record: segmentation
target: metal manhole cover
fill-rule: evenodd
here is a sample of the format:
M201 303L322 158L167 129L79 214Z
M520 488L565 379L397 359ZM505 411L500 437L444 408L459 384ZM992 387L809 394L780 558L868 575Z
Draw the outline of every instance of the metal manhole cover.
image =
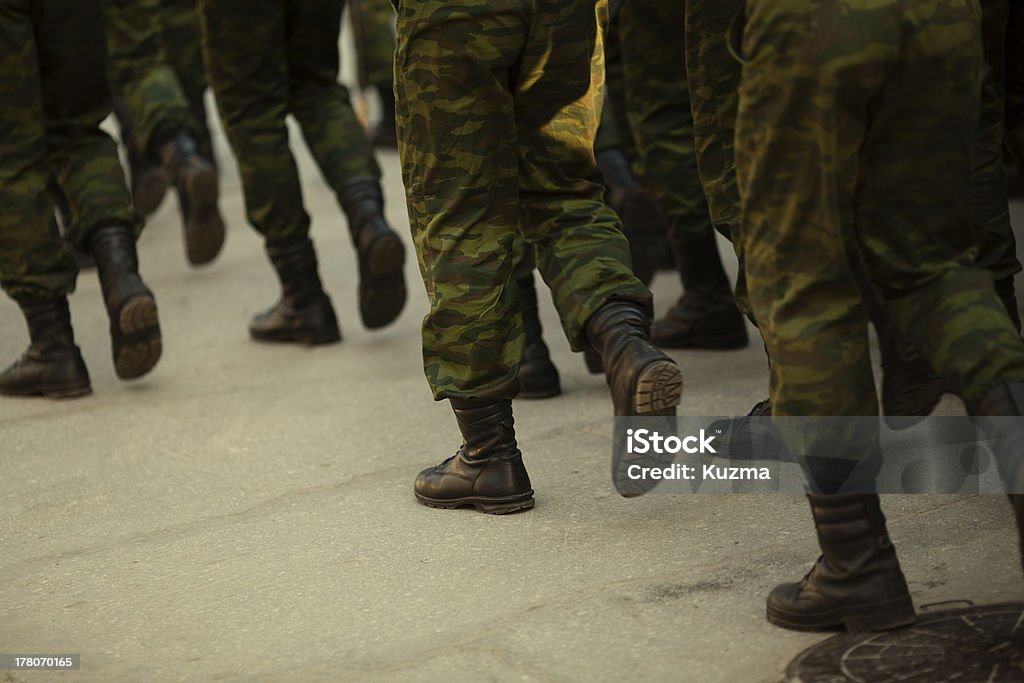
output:
M807 649L791 662L787 670L787 680L796 683L879 683L891 681L929 683L951 682L964 683L986 682L997 683L1024 683L1024 602L1000 604L924 613L913 626L881 633L841 634Z

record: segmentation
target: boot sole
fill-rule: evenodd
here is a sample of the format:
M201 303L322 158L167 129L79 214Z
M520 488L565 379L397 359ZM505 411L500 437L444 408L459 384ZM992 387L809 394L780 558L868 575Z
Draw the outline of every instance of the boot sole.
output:
M683 380L681 371L677 364L668 360L661 360L650 363L642 369L636 382L634 394L634 416L644 416L673 415L681 400Z
M441 509L453 509L470 506L474 507L478 511L486 514L503 515L532 509L535 505L532 490L527 493L514 496L489 498L479 497L468 497L446 500L442 500L425 497L417 493L415 495L419 502L429 507Z
M218 207L219 192L217 174L211 169L202 169L193 174L188 180L187 191L189 195L189 214L186 218L185 235L187 259L191 265L202 265L212 262L221 252L225 239L225 226Z
M120 338L115 339L114 358L115 370L120 379L133 379L143 376L152 370L162 355L162 340L155 300L151 296L143 295L127 300L118 313L117 324Z
M794 614L779 609L770 604L767 606L766 617L769 622L786 629L807 632L828 631L843 627L849 632L869 632L890 630L913 624L918 620L910 596L869 604L811 614Z
M297 344L309 346L325 345L340 342L342 338L339 331L334 331L318 333L295 333L276 335L264 335L255 333L250 329L250 337L254 340L262 343L277 344Z
M15 397L39 397L62 400L84 397L93 393L90 385L48 385L34 388L23 392L0 389L0 395Z
M407 300L407 293L403 269L405 257L405 250L400 238L394 233L378 237L371 245L361 260L366 260L361 269L363 273L360 283L360 312L364 326L368 329L378 329L388 325L398 318Z

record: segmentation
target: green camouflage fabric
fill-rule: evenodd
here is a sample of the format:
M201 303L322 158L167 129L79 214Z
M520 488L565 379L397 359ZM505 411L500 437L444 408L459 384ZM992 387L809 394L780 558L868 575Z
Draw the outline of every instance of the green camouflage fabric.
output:
M131 125L133 143L141 150L153 156L158 154L157 147L182 129L196 134L196 127L180 83L174 71L165 61L161 23L161 0L105 0L105 5L108 54L108 72L112 90L123 106L124 113Z
M52 173L69 203L71 220L66 239L83 249L90 232L101 226L119 224L141 229L142 222L133 210L113 140L99 128L111 109L106 73L101 0L0 0L0 147L0 267L0 285L9 296L20 301L63 296L73 291L77 270L66 254L55 225L53 203L46 187Z
M1007 24L1009 16L1009 4L1007 0L981 0L982 18L982 37L985 65L982 80L978 134L974 152L974 178L972 224L979 249L977 264L988 269L996 281L1011 278L1022 269L1016 255L1016 244L1010 221L1004 154L1005 125ZM1024 40L1019 33L1014 40Z
M634 301L650 310L650 294L631 272L629 250L617 216L602 201L603 190L594 156L594 143L603 93L603 31L607 21L607 3L591 0L403 0L398 13L395 82L399 148L413 238L430 305L422 330L425 372L435 398L512 398L518 390L517 372L524 342L518 293L512 282L517 231L534 250L538 269L550 289L572 348L583 348L585 322L603 305L613 299Z
M1024 2L1017 0L1010 3L1007 22L1005 71L1005 106L1006 144L1014 155L1018 168L1024 169Z
M357 78L360 88L365 89L371 86L384 86L392 90L395 40L394 30L395 14L393 7L387 0L349 0L348 5L350 19L355 43L357 64Z
M595 148L596 153L609 149L620 149L629 160L635 158L636 151L632 137L629 133L630 129L625 98L626 89L621 47L619 38L618 19L613 17L606 30L604 46L605 74L605 95Z
M669 240L682 244L696 236L712 230L709 212L697 169L694 129L689 92L685 76L686 60L684 26L684 5L676 0L629 0L617 18L624 76L625 104L631 133L636 145L636 173L644 188L656 201L661 212L669 221Z
M878 410L868 346L868 319L851 271L844 234L854 236L869 277L895 321L930 363L961 390L969 408L999 381L1024 378L1024 346L993 289L990 273L973 265L977 251L971 229L972 146L976 136L982 54L979 9L974 0L929 0L820 3L809 0L749 0L741 50L745 57L736 131L738 179L743 203L741 232L751 301L771 358L772 415L877 416ZM851 435L850 451L873 452L873 434ZM804 437L814 453L813 434Z
M713 226L731 241L739 263L739 273L735 289L736 302L741 311L756 324L748 299L744 270L743 240L738 238L740 201L736 178L734 140L741 66L729 49L729 31L744 5L743 0L685 0L685 71L692 111L698 171Z
M165 62L175 73L189 108L199 150L204 159L214 161L213 148L204 98L208 83L203 58L201 29L197 8L197 0L161 0L159 19L162 30Z
M368 140L351 106L348 90L338 82L339 57L338 42L343 0L312 2L272 0L256 3L245 0L200 0L199 6L209 82L214 91L221 120L239 166L249 223L269 241L290 241L308 235L309 215L304 211L299 176L290 148L285 118L291 113L299 124L307 144L328 185L337 191L352 180L381 177Z

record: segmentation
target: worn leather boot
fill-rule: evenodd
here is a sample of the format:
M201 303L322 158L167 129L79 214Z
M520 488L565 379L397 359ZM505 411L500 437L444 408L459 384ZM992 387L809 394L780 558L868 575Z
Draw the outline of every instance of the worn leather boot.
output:
M405 254L404 247L400 238L387 223L383 215L383 199L379 183L370 177L350 182L338 191L338 198L347 217L352 239L358 256L360 276L359 291L359 308L364 325L369 329L381 328L393 322L399 315L405 305L407 294L403 270Z
M822 554L801 582L776 586L767 599L767 620L779 626L799 631L820 631L844 627L849 631L882 631L914 623L916 616L911 597L892 544L889 538L877 495L812 495L808 496L814 518Z
M650 284L658 265L658 257L664 250L667 223L653 198L644 190L633 173L628 159L619 148L599 151L596 158L606 189L605 197L608 204L619 216L622 222L622 229L629 243L634 274L645 284Z
M1000 476L1009 494L1009 500L1016 516L1020 548L1022 569L1024 569L1024 457L1020 454L1024 440L1024 425L1020 419L998 419L987 425L985 420L980 421L983 435L990 439ZM970 415L1009 418L1024 416L1024 382L1008 381L993 387L978 404L968 406Z
M483 399L449 399L463 436L463 443L457 453L436 466L424 470L417 476L414 487L416 498L422 503L431 507L450 509L472 505L477 511L492 514L504 514L530 509L535 503L529 477L516 442L511 401Z
M677 364L648 340L649 319L641 307L633 302L613 301L606 304L593 314L587 323L585 333L590 344L599 352L612 397L615 416L673 415L681 397L682 375Z
M253 318L249 329L251 337L258 341L315 345L331 343L340 341L341 335L334 310L329 297L323 290L318 273L317 258L313 244L307 236L298 240L281 243L267 243L265 247L268 256L278 276L282 291L281 298L274 306Z
M108 226L93 231L88 238L89 248L96 262L99 280L109 318L113 360L117 376L122 379L134 379L146 374L157 364L162 352L162 340L155 298L139 276L135 234L128 226Z
M0 394L12 396L41 396L60 399L81 397L91 393L90 379L79 349L74 341L67 300L61 298L49 300L32 300L18 302L26 321L30 337L30 345L21 357L0 374Z
M557 396L561 393L559 373L551 361L549 351L543 339L542 328L539 318L537 294L532 273L527 277L516 279L514 284L518 287L523 319L525 340L523 354L518 373L520 388L517 398L539 399Z
M163 168L174 184L178 194L183 223L187 259L191 265L202 265L211 262L219 255L225 241L225 226L218 207L219 183L216 170L212 164L200 156L196 143L190 134L182 132L160 146L160 156Z
M655 322L652 327L651 341L662 348L695 348L719 350L738 349L748 346L748 336L744 319L736 305L730 283L722 265L714 233L709 224L707 231L687 240L673 242L672 248L684 290L683 294L665 317Z

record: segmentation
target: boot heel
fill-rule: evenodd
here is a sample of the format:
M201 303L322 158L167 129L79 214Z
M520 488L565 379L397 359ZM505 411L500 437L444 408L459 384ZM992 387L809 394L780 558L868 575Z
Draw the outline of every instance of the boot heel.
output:
M637 416L652 415L670 415L675 414L675 408L681 401L682 384L683 380L681 371L677 365L670 361L658 361L651 363L642 370L637 381L635 394L636 412Z

